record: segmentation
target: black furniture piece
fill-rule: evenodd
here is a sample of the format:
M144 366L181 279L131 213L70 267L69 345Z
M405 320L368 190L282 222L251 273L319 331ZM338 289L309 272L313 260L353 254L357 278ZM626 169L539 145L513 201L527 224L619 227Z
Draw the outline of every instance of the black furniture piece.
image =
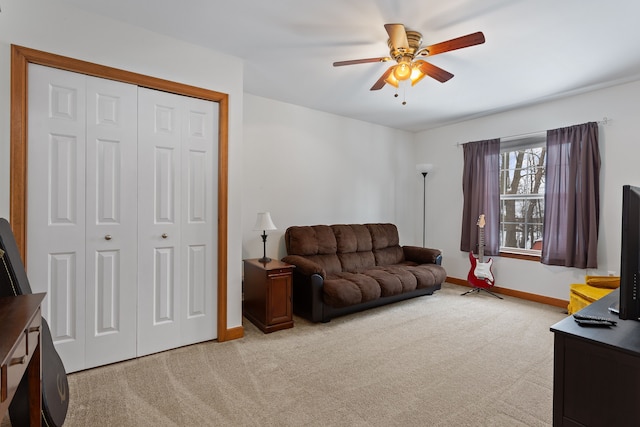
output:
M617 321L617 326L605 327L587 327L578 325L572 315L550 327L554 338L553 426L617 426L640 426L640 411L637 406L640 402L640 322L635 320L620 320L616 314L611 313L608 309L619 301L619 289L579 311L578 313L611 318Z

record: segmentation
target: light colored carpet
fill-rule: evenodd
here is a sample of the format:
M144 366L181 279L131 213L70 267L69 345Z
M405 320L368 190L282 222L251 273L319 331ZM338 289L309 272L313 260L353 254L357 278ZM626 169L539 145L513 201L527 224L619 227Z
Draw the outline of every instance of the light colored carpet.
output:
M223 343L209 342L69 375L71 397L66 426L453 426L551 426L552 420L553 335L548 328L566 316L567 310L508 297L501 301L484 293L459 296L467 288L447 284L435 294L336 319L326 324L313 324L296 317L294 328L265 335L245 319L245 338Z

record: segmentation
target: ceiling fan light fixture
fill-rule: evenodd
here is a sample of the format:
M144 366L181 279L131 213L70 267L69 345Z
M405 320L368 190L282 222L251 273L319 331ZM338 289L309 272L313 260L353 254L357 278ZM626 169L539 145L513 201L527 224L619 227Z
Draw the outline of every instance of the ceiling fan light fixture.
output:
M392 73L396 79L400 81L409 79L411 77L412 71L411 63L403 61L398 63L395 67L393 73Z
M414 86L423 79L426 75L421 69L419 64L417 62L413 64L412 65L412 70L410 78L412 86Z
M393 66L391 71L384 81L388 84L398 88L401 82L405 80L410 80L413 87L419 82L427 75L421 69L419 63L412 63L407 67L410 71L407 78L400 79L396 78L399 73L396 73L396 72L400 66L405 64L401 64ZM399 74L403 75L404 71Z
M397 64L396 66L392 66L392 70L385 79L384 81L388 84L397 88L399 87L399 80L395 77L394 73L396 68L397 68Z

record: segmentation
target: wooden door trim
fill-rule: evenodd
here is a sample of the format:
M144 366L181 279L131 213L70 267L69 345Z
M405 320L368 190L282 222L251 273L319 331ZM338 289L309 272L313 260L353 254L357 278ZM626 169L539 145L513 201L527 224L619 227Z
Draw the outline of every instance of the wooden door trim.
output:
M163 91L212 101L219 104L218 129L218 231L217 284L217 324L218 342L243 337L243 328L227 329L227 270L228 214L228 126L229 119L228 104L228 94L148 76L15 45L11 45L11 82L10 179L10 222L21 256L26 265L26 249L27 178L28 80L27 75L29 63L37 64Z

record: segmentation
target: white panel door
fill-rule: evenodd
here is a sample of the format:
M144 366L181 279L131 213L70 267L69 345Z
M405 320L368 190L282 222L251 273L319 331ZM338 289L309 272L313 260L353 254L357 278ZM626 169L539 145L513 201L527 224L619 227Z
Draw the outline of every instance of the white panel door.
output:
M68 373L129 358L136 357L137 215L137 173L137 86L130 85L36 65L29 65L29 103L28 232L27 253L28 273L35 292L47 291L49 300L42 311L50 323L54 342Z
M86 358L85 369L136 357L137 264L137 86L87 76L86 216Z
M214 174L217 162L217 123L218 105L211 102L181 96L183 104L182 112L183 120L181 152L182 164L182 200L181 249L182 253L181 286L182 293L181 298L182 313L181 332L181 344L185 345L217 338L216 321L217 298L214 273L217 269L214 262L217 258L215 215L217 211L217 200L215 196L217 189L217 174Z
M139 222L138 285L138 354L143 355L215 338L216 328L214 263L216 258L214 202L217 185L214 177L217 141L213 103L152 90L140 88L138 98L139 112L138 161Z
M144 355L180 346L180 283L181 271L180 258L181 188L179 178L181 174L181 116L180 97L172 94L140 88L138 92L138 188L139 198L138 221L138 355Z
M216 314L217 206L217 104L210 102L29 64L29 108L27 248L27 268L34 292L48 292L42 312L50 323L54 342L68 373L193 343L216 338Z
M48 320L53 340L68 372L83 369L85 356L85 189L85 76L46 67L29 64L28 172L27 255L27 270L33 292L48 292L43 304L43 316Z

